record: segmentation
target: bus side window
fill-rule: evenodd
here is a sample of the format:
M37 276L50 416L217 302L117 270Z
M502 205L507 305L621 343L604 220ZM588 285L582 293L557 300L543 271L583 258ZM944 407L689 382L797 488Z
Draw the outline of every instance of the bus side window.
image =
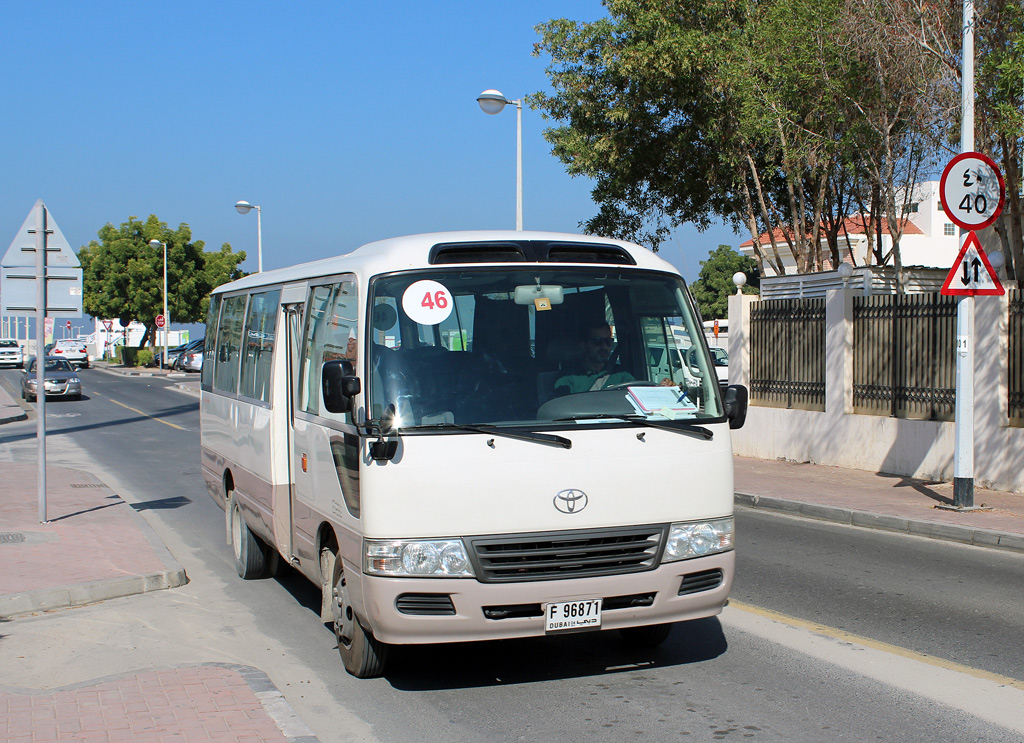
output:
M242 359L240 387L239 393L243 396L270 403L270 381L272 353L275 339L276 322L279 311L280 290L252 294L245 324L245 352Z
M244 294L225 299L216 340L216 364L214 365L213 386L218 390L230 393L237 393L240 368L240 353L242 342L242 332L247 298Z
M301 366L299 409L314 415L333 417L322 404L321 376L323 364L328 361L338 359L348 359L358 370L357 357L358 302L355 282L351 280L345 280L337 283L311 287L308 305L309 309L304 336L303 350L304 356ZM347 412L343 417L350 423L351 414Z

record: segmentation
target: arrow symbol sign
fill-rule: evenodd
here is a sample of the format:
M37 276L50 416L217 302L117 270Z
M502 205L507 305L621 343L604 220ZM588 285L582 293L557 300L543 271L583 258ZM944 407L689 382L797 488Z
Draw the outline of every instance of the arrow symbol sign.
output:
M963 262L963 275L961 278L961 283L965 286L969 286L971 283L978 284L980 280L979 270L983 265L980 259L976 257L971 261L965 260ZM973 283L972 281L970 275L970 268L973 268Z
M941 290L943 295L1001 295L1005 292L978 239L976 233L971 231L946 278Z

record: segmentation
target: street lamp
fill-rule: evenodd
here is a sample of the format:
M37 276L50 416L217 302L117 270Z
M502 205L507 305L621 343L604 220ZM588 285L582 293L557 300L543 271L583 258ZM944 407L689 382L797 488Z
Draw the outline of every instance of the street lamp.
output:
M164 333L164 350L161 359L160 367L162 370L167 359L168 353L168 334L170 325L169 321L167 299L167 243L155 239L151 239L148 244L155 249L163 247L163 303Z
M262 274L262 250L261 227L261 207L258 205L253 205L246 201L240 200L235 205L236 210L241 214L246 214L254 208L257 213L257 229L258 251L258 272Z
M522 132L521 125L522 103L521 99L512 100L508 99L499 91L492 89L484 90L478 97L477 101L484 114L495 115L501 112L507 104L515 104L517 111L517 178L516 182L517 196L516 219L516 230L523 230L522 205Z

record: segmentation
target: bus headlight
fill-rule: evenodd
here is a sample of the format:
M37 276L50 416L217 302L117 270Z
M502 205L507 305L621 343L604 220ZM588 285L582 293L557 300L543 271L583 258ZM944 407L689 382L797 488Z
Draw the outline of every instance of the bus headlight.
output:
M734 523L733 516L705 521L675 523L671 524L662 562L669 562L704 556L728 551L734 548Z
M461 540L455 539L433 540L368 540L364 541L364 572L371 575L398 577L473 577L474 573Z

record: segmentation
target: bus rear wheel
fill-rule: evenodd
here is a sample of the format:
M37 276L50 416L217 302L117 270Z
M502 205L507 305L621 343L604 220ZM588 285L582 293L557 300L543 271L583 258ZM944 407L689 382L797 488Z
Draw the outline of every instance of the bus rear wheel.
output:
M351 604L344 571L341 561L335 553L325 549L329 555L322 555L321 566L330 568L332 592L331 604L332 620L339 652L346 670L352 675L358 678L373 678L382 675L386 662L389 646L377 640L369 630L365 629L357 617Z
M248 580L263 577L267 570L266 548L250 530L245 522L236 499L233 494L229 499L228 507L231 541L236 571L241 578Z

